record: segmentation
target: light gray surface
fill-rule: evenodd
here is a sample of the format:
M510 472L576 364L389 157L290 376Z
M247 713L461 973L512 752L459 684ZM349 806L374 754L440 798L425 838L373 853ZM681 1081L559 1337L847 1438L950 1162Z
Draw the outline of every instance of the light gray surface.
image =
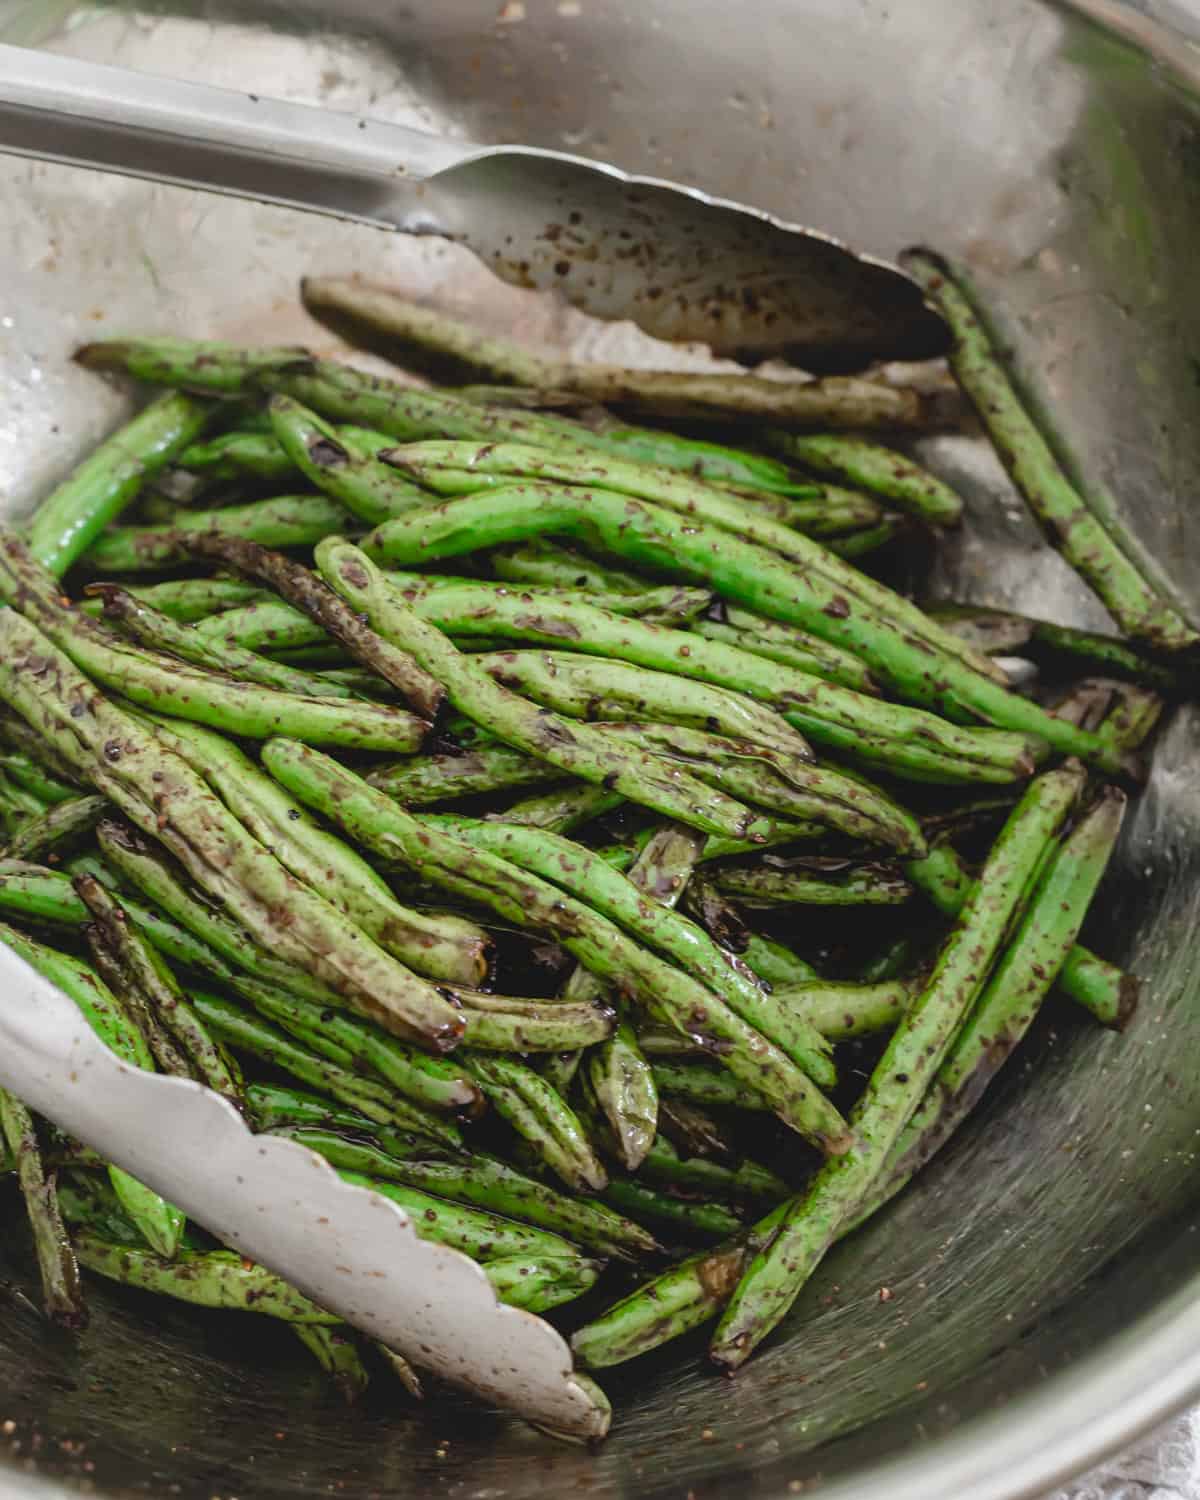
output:
M549 1450L517 1427L452 1404L429 1416L344 1414L323 1406L282 1349L207 1350L202 1329L180 1314L162 1339L148 1316L98 1297L96 1325L78 1353L48 1346L36 1319L0 1318L0 1411L27 1449L34 1420L47 1437L37 1463L80 1478L83 1459L54 1445L82 1436L99 1486L260 1497L345 1492L518 1499L532 1493L779 1500L818 1476L842 1500L996 1500L1041 1494L1152 1427L1200 1388L1200 1292L1195 1283L1194 1147L1200 1115L1194 963L1200 807L1190 713L1165 734L1154 782L1132 816L1096 942L1151 979L1141 1018L1126 1038L1109 1037L1056 1010L965 1137L877 1224L830 1259L777 1341L730 1386L712 1380L689 1349L615 1379L616 1434L599 1454ZM1172 73L1033 0L742 0L737 7L680 0L527 0L523 6L444 0L437 6L342 0L339 37L303 35L320 6L263 3L277 33L222 20L256 8L230 0L152 18L28 4L21 41L50 41L78 54L353 108L477 140L519 139L599 154L632 171L659 172L815 224L884 257L923 237L964 258L998 307L1036 393L1054 408L1097 504L1114 504L1186 597L1200 597L1195 480L1200 468L1194 361L1200 344L1194 277L1199 135L1194 104ZM602 356L629 348L625 333L492 285L460 252L253 207L19 163L0 169L0 337L9 422L0 436L0 488L25 506L120 414L120 397L64 360L74 343L104 327L331 341L294 310L300 273L360 270L537 340ZM1034 543L991 459L972 439L931 443L928 453L966 492L972 517L953 569L961 591L1087 624L1104 620L1063 567Z

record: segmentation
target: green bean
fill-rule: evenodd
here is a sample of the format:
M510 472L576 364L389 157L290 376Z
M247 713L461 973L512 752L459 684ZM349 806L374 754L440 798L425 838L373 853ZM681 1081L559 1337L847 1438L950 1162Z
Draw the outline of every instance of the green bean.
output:
M726 1160L734 1160L739 1153L726 1125L718 1121L708 1109L676 1092L670 1093L664 1091L660 1098L660 1135L685 1157Z
M418 1237L462 1251L484 1265L491 1259L516 1255L542 1255L571 1257L577 1253L569 1241L552 1232L428 1194L402 1183L341 1169L338 1175L346 1182L372 1190L404 1208Z
M277 653L289 650L316 647L327 647L333 643L324 628L302 611L273 596L263 596L197 625L197 633L207 640L222 641L247 649Z
M766 1038L824 1088L837 1082L825 1045L810 1027L789 1024L747 971L740 967L696 924L657 901L647 902L640 886L615 871L580 844L539 830L462 818L425 815L421 823L450 831L474 848L489 853L558 886L647 945L669 958Z
M358 549L335 541L317 549L317 562L324 576L357 609L364 611L383 637L415 653L419 661L445 684L451 705L508 743L588 782L599 783L657 811L712 832L744 835L753 819L747 809L687 776L666 771L659 762L639 749L614 748L593 729L542 711L494 681L483 667L456 650L440 631L422 622Z
M200 1021L164 961L136 930L120 903L92 876L77 876L73 887L98 925L109 949L150 1012L163 1024L187 1058L198 1080L238 1106L241 1095L240 1082Z
M270 585L291 605L306 614L364 666L373 671L403 694L414 710L432 721L442 706L445 695L442 685L408 653L381 637L316 574L276 552L234 539L209 536L193 540L193 550L206 557L214 558Z
M451 984L479 985L487 972L492 943L484 929L464 918L445 914L427 914L402 905L374 869L342 840L324 830L243 752L223 737L198 727L156 721L160 737L212 786L233 814L293 875L341 911L388 952L421 973Z
M751 932L747 946L742 955L743 962L760 978L774 987L803 983L819 977L812 965L781 943L763 935Z
M0 923L0 940L67 995L76 1005L92 1030L116 1056L132 1067L154 1072L154 1061L145 1038L118 999L94 972L78 960L32 941L14 929ZM153 1249L169 1258L178 1250L185 1223L183 1213L121 1169L110 1165L106 1171L117 1198L137 1231Z
M759 618L722 602L719 607L720 618L701 617L692 624L692 632L704 638L724 644L869 696L879 696L879 688L864 663L851 653L831 645L814 636L778 622Z
M1067 477L1004 371L978 313L944 261L924 252L906 256L907 267L949 322L956 340L949 359L956 378L971 402L1020 495L1050 541L1097 594L1125 634L1165 651L1176 651L1200 645L1200 635L1152 585Z
M1138 1002L1139 983L1135 977L1096 955L1082 945L1076 944L1069 953L1058 975L1058 986L1065 995L1091 1013L1104 1025L1123 1031L1131 1018ZM904 868L908 877L945 916L956 917L971 893L973 882L961 859L948 844L935 846L926 860L910 863Z
M617 1364L647 1352L710 1321L728 1301L745 1267L778 1230L790 1205L785 1200L755 1227L740 1229L720 1245L680 1262L641 1286L574 1333L570 1341L576 1362L593 1370Z
M52 862L60 858L63 849L88 837L109 808L105 798L98 796L74 796L68 801L61 801L23 824L8 841L3 851L3 858L36 862L49 857Z
M375 1343L375 1350L409 1395L415 1400L424 1400L424 1392L419 1375L405 1358L395 1351L380 1343Z
M589 970L635 993L639 1005L684 1034L710 1038L727 1067L771 1095L773 1108L793 1127L817 1139L826 1149L839 1150L845 1143L837 1111L813 1089L801 1071L711 992L625 937L611 922L550 884L519 871L505 861L418 822L349 771L307 747L277 740L264 751L264 766L297 797L340 824L353 839L389 859L400 859L422 878L492 907L506 920L554 935Z
M616 1022L612 1010L589 1000L577 1003L531 1000L456 990L453 995L464 1003L467 1021L465 1042L476 1050L511 1053L546 1053L601 1044L613 1034Z
M194 989L191 1000L202 1020L219 1040L232 1049L260 1059L380 1124L402 1132L413 1132L453 1147L461 1146L461 1132L453 1121L401 1098L393 1087L361 1076L347 1068L333 1064L293 1041L281 1030L251 1014L234 1002Z
M58 779L43 767L38 761L21 751L14 750L10 752L0 752L0 771L9 779L48 807L76 799L79 794L78 786Z
M457 1145L437 1141L425 1134L404 1128L389 1127L352 1107L336 1103L327 1096L311 1094L290 1085L256 1082L247 1085L245 1099L247 1118L260 1133L312 1128L350 1132L356 1139L377 1142L391 1160L453 1160L462 1155Z
M324 1311L277 1276L232 1251L181 1251L173 1261L137 1248L109 1243L90 1233L78 1233L73 1241L81 1264L89 1270L126 1285L207 1307L255 1312L293 1323L333 1326L341 1321L335 1315Z
M154 584L127 584L128 593L179 622L187 624L202 622L223 612L268 597L259 589L236 578L214 577L174 579ZM79 607L84 614L94 617L101 612L101 600L87 599Z
M31 1229L42 1282L44 1308L48 1318L68 1328L82 1329L87 1319L77 1261L62 1218L53 1175L48 1173L43 1162L31 1111L7 1091L0 1088L0 1134L15 1159L17 1175Z
M158 1069L165 1075L191 1080L195 1077L193 1066L123 959L123 955L111 943L101 921L92 921L85 926L83 934L88 945L90 957L98 975L113 992L119 995L132 1020L146 1040ZM90 877L75 877L82 881Z
M122 890L121 900L142 932L168 959L213 975L225 983L235 983L239 969L261 981L324 1004L337 1004L337 991L320 978L260 947L248 929L192 893L160 852L129 825L108 820L98 827L98 842L106 864L125 883L140 891L153 906L135 904Z
M103 583L87 585L86 594L102 599L104 618L117 622L136 645L175 655L186 662L248 682L257 683L284 692L314 697L351 698L357 697L350 689L319 675L294 668L217 638L200 637L192 627L175 621L117 585Z
M1122 824L1127 799L1118 789L1109 787L1049 858L1019 926L937 1074L929 1093L892 1148L871 1212L896 1193L935 1154L976 1104L1029 1028L1069 954L1108 863Z
M36 921L82 925L89 919L87 909L74 894L69 876L37 865L15 860L4 859L0 864L0 909Z
M787 383L755 376L641 370L587 363L568 363L535 354L507 340L481 335L475 327L381 289L343 278L306 278L302 288L306 305L350 319L366 328L373 336L421 350L497 380L522 386L576 393L593 401L630 408L658 416L680 416L692 419L746 420L757 414L804 425L825 420L851 426L898 425L917 420L920 404L911 392L860 379L836 378Z
M335 1328L294 1323L291 1328L325 1372L331 1377L348 1404L353 1404L368 1387L370 1378L356 1340L350 1332Z
M770 429L764 434L769 444L790 461L823 477L839 480L887 500L893 505L935 525L956 525L962 520L963 500L945 483L911 459L893 449L855 435L814 433L802 434Z
M31 554L56 577L63 575L87 550L95 538L132 502L147 478L162 468L197 435L210 414L210 408L184 395L172 393L158 398L102 443L38 506L29 529Z
M1097 731L1098 737L1113 748L1116 753L1135 751L1140 748L1153 732L1165 708L1164 699L1154 690L1131 684L1125 684L1118 691L1115 704L1104 718Z
M711 526L820 574L824 582L845 592L850 599L877 612L934 651L972 664L987 675L997 676L995 667L945 627L932 621L913 604L839 560L830 550L770 515L764 507L697 477L694 471L684 475L668 472L653 464L624 462L607 454L580 458L514 444L425 443L391 451L387 457L418 477L432 481L432 471L424 466L441 462L468 469L476 476L499 476L509 480L494 493L507 493L521 481L549 481L598 492L616 492L690 518L699 525Z
M645 720L708 730L732 737L753 740L803 763L814 759L804 740L771 710L734 691L664 671L653 671L618 660L600 659L566 651L497 651L484 656L476 664L495 680L519 683L520 690L559 712L578 718Z
M195 341L166 336L113 338L84 344L74 354L77 362L89 369L125 371L139 380L225 395L239 395L263 372L310 368L313 357L301 346L251 348L214 341Z
M257 982L237 987L260 1014L310 1050L344 1068L380 1078L408 1100L426 1110L476 1115L483 1110L483 1097L465 1066L420 1052L369 1023Z
M304 887L231 815L205 782L140 724L105 700L46 638L10 609L0 611L0 698L47 733L84 776L142 830L159 838L206 893L225 903L256 939L269 945L277 955L336 988L353 1008L438 1050L449 1050L462 1032L461 1018L439 994L393 959L334 908Z
M315 742L364 749L413 750L420 745L428 728L425 721L400 709L377 703L310 698L258 686L251 686L129 646L86 617L63 605L48 574L39 569L16 537L0 538L0 595L18 606L87 676L141 705L183 718L205 722L249 738L261 738L285 728Z
M912 898L913 888L894 867L878 864L846 865L845 861L814 859L784 869L761 866L728 866L715 869L711 877L719 891L752 908L794 904L823 905L899 905Z
M677 1095L689 1102L705 1106L762 1110L766 1102L752 1090L748 1089L723 1071L713 1069L705 1062L683 1061L659 1057L653 1065L655 1079L661 1093Z
M521 799L500 812L488 815L493 820L541 829L548 832L564 835L623 804L624 800L618 793L607 792L604 788L577 783L542 794Z
M791 1195L791 1189L779 1176L757 1162L742 1158L733 1163L718 1162L704 1157L683 1157L667 1138L659 1135L647 1155L641 1172L644 1176L680 1191L701 1193L739 1204L772 1204Z
M871 983L819 980L779 988L774 994L778 1003L793 1008L807 1019L823 1036L836 1041L893 1029L910 1006L915 992L914 980L892 979Z
M635 1179L613 1178L605 1192L605 1200L622 1213L676 1232L686 1239L724 1238L742 1227L740 1218L719 1202L675 1196Z
M565 1102L533 1069L514 1058L473 1054L469 1066L492 1106L568 1186L580 1192L600 1192L607 1183L607 1174L595 1154L576 1115Z
M564 773L554 765L500 742L489 742L477 748L457 753L435 753L409 757L373 770L369 774L370 784L405 806L419 808L479 793L539 787L562 781Z
M526 484L443 504L385 524L368 538L367 551L401 565L469 552L548 531L597 537L608 550L715 587L720 593L762 614L805 628L859 654L874 673L917 702L952 708L1019 734L1037 736L1061 752L1090 757L1105 768L1120 772L1102 744L949 656L931 656L926 645L912 642L894 623L882 624L851 604L848 592L813 569L801 572L792 563L728 533L649 504L596 490ZM846 693L813 678L811 693ZM801 726L814 734L811 713ZM877 713L880 704L867 700Z
M913 524L909 517L897 514L885 514L876 525L825 540L829 551L842 559L853 560L878 550L899 537L912 532Z
M542 1313L582 1295L594 1285L600 1275L601 1265L576 1254L567 1256L547 1256L541 1255L500 1257L487 1261L483 1269L499 1300L504 1303L534 1313Z
M206 441L190 444L177 458L175 467L202 475L206 480L234 479L246 476L267 480L288 480L294 477L297 468L270 433L234 431L221 434Z
M313 483L361 521L371 525L429 503L431 496L419 485L403 478L394 468L377 458L374 450L360 443L344 428L335 428L299 403L283 395L275 395L268 404L274 437L287 459Z
M841 1230L873 1192L893 1147L921 1101L985 984L1009 928L1027 896L1030 877L1046 855L1083 788L1083 768L1070 766L1043 774L1032 783L1005 826L924 987L897 1028L852 1115L857 1142L844 1159L821 1168L806 1189L789 1204L779 1230L748 1266L724 1312L710 1348L710 1356L723 1368L736 1368L777 1324Z
M353 519L345 509L323 495L297 494L261 499L242 505L177 513L169 522L143 526L115 527L99 537L82 560L92 574L119 574L161 571L189 562L189 542L197 536L216 535L276 547L310 547L326 535L353 527Z
M401 1182L441 1198L479 1208L551 1231L601 1255L625 1259L656 1253L660 1248L651 1234L593 1199L568 1196L520 1172L499 1159L474 1153L462 1159L397 1159L369 1140L350 1138L325 1125L277 1127L274 1131L313 1149L338 1168L368 1176Z
M621 596L635 597L647 588L646 579L638 574L619 569L576 550L544 538L536 537L522 544L500 548L491 555L490 561L497 576L504 580L545 588L586 590L605 597L609 608L619 611L616 602Z

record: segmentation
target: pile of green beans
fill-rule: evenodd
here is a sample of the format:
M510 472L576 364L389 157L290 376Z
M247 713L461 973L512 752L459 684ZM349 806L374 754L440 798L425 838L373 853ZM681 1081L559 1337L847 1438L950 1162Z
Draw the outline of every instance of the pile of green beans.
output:
M956 332L953 368L1033 513L1108 606L1124 637L1098 635L971 604L919 605L887 584L892 538L962 524L963 499L888 438L931 420L920 396L871 378L800 383L611 370L544 359L385 292L330 278L305 282L305 301L405 350L447 357L481 384L426 389L285 349L137 337L87 345L79 361L166 389L45 498L28 527L0 534L0 941L70 996L96 1034L130 1066L195 1079L232 1102L254 1130L285 1135L406 1210L420 1234L475 1258L503 1302L566 1320L581 1369L615 1365L711 1322L713 1361L731 1371L783 1320L823 1255L911 1180L971 1111L1052 992L1077 1015L1120 1031L1135 1013L1137 980L1078 942L1165 706L1188 696L1199 637L1089 513L1016 396L967 295L939 262L913 264ZM50 1319L82 1327L87 1276L284 1322L349 1399L385 1370L419 1395L419 1376L268 1271L231 1254L165 1199L0 1092L0 1170L24 1200ZM740 428L741 447L669 432L668 418ZM1014 653L1037 669L1019 692L1002 665Z

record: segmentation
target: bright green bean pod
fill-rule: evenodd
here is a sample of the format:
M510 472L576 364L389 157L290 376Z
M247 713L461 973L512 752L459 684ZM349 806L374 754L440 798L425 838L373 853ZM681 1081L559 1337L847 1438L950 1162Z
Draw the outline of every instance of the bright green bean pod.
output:
M953 489L912 459L883 444L847 434L799 433L770 429L764 434L769 444L790 461L815 474L837 480L887 500L891 504L934 525L956 525L962 520L963 500Z
M337 429L288 396L275 395L268 404L274 437L285 456L304 476L361 521L371 525L431 502L430 494L375 456L375 451L358 443L345 428Z
M368 1387L370 1377L353 1334L348 1330L293 1322L291 1329L338 1388L349 1405L353 1403Z
M414 1230L420 1237L459 1250L485 1265L491 1259L513 1255L545 1255L569 1257L577 1253L570 1242L551 1232L445 1199L438 1198L402 1183L343 1170L338 1175L346 1182L372 1190L403 1208L409 1216Z
M123 632L139 646L173 655L189 663L250 683L257 683L284 692L308 696L350 699L358 696L348 688L314 673L306 672L229 643L220 637L201 637L192 627L175 621L118 585L104 583L88 585L87 595L102 598L104 619L120 622Z
M1068 954L1058 976L1058 986L1065 995L1088 1011L1104 1025L1121 1031L1126 1027L1137 1006L1139 987L1137 978L1098 956L1082 945L1076 944ZM936 845L926 860L908 863L905 868L908 877L944 915L956 918L972 889L973 882L960 857L948 844Z
M1036 736L1060 752L1078 754L1120 774L1122 768L1100 742L960 661L928 652L928 645L913 641L893 623L884 623L852 602L852 593L835 581L729 533L648 503L602 491L530 483L450 502L386 523L366 540L368 553L400 566L426 562L548 532L589 537L603 548L667 573L701 582L754 611L803 628L859 655L879 678L916 703L953 710L1019 734ZM811 679L825 693L847 691Z
M166 336L112 338L85 344L74 353L77 362L89 369L125 371L139 380L225 395L240 395L264 372L311 368L312 356L300 345L255 348L214 341L196 341Z
M581 1296L595 1284L602 1268L601 1264L576 1254L560 1256L533 1255L529 1256L497 1257L485 1263L483 1269L499 1300L504 1303L534 1313L543 1313Z
M632 1218L656 1225L662 1231L672 1231L687 1240L722 1239L738 1231L742 1223L741 1219L722 1203L697 1198L679 1197L635 1179L614 1177L605 1192L604 1199L616 1209Z
M477 1155L447 1160L396 1158L371 1141L344 1135L325 1124L276 1127L273 1133L285 1135L323 1156L335 1167L371 1177L401 1182L444 1199L475 1207L551 1231L598 1254L625 1259L657 1253L660 1248L652 1235L597 1201L564 1194L492 1157Z
M341 1321L335 1315L325 1312L277 1276L232 1251L182 1251L172 1260L129 1246L108 1243L93 1234L82 1233L75 1236L75 1248L81 1264L89 1270L126 1285L207 1307L255 1312L290 1322L331 1326Z
M323 495L298 494L273 497L218 509L179 512L169 523L114 528L98 538L83 560L91 574L119 574L160 571L188 563L190 537L211 533L274 547L310 547L327 535L352 530L354 522L348 511Z
M37 508L30 527L29 546L34 558L59 578L86 552L96 537L132 502L147 478L162 468L198 434L211 413L211 407L175 392L158 398L102 443Z
M362 1076L349 1069L327 1061L232 1001L197 990L191 996L195 1009L213 1034L228 1047L259 1059L380 1124L402 1132L411 1131L452 1147L462 1146L461 1132L453 1121L403 1099L393 1087Z
M61 780L54 776L36 760L21 751L15 750L10 752L0 752L0 771L13 782L35 797L47 807L76 799L79 794L79 787Z
M787 869L762 866L715 866L710 875L718 891L752 908L794 904L823 905L900 905L912 898L913 888L894 867L876 864L845 865L843 861L814 859Z
M0 924L0 940L61 990L75 1003L94 1032L119 1059L144 1071L154 1071L154 1060L145 1039L118 999L92 970L77 960L34 942L14 929ZM137 1230L153 1250L170 1258L178 1251L186 1220L182 1212L118 1167L109 1166L107 1170L114 1193Z

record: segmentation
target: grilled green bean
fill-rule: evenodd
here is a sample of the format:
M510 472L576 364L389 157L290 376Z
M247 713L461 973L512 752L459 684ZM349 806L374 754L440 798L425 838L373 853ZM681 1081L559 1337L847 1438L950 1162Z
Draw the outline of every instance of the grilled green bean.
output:
M124 337L88 342L75 352L76 361L89 369L125 371L139 380L225 395L240 395L256 377L268 371L310 368L313 357L301 346L251 348L215 341L195 341L166 336Z
M37 508L30 527L29 544L34 558L57 577L62 575L85 553L95 538L133 501L147 478L162 468L200 432L212 409L188 396L174 393L160 397L103 442Z
M3 853L4 858L37 862L49 857L52 862L61 858L64 849L88 837L109 808L106 800L99 796L74 796L68 801L60 801L45 811L23 823L6 844Z
M62 1219L53 1175L48 1173L43 1162L31 1111L7 1091L0 1089L0 1134L15 1160L18 1179L30 1224L42 1282L44 1309L50 1319L68 1328L79 1329L86 1325L87 1317L76 1257Z
M1029 878L1039 866L1078 797L1084 781L1083 768L1067 767L1036 778L1007 822L920 995L902 1019L852 1115L857 1144L834 1167L824 1166L801 1195L791 1202L773 1239L751 1260L725 1310L709 1350L712 1358L723 1368L736 1368L777 1324L831 1244L875 1188L892 1149L916 1109L981 991L1008 929L1028 895Z
M90 1233L78 1233L73 1241L80 1263L89 1270L124 1284L202 1306L260 1313L288 1322L332 1326L340 1321L336 1316L323 1310L277 1276L232 1251L181 1251L172 1261L137 1248L107 1242Z
M277 740L264 751L265 768L301 800L338 822L352 837L386 858L399 859L424 878L490 906L508 921L552 934L590 970L635 993L639 1005L684 1034L711 1038L726 1066L770 1095L773 1108L794 1128L836 1151L846 1145L838 1113L811 1085L799 1069L712 993L626 938L609 921L553 886L488 853L418 822L353 774L307 747Z
M879 443L847 434L795 433L771 429L765 435L771 447L804 469L845 483L878 496L921 519L939 525L956 525L962 520L963 500L946 484L910 458Z
M1021 735L1035 735L1060 752L1077 754L1119 774L1124 768L1096 738L1064 723L960 660L929 653L928 644L914 641L893 623L884 623L853 603L853 591L814 569L798 570L793 562L739 537L655 505L603 491L532 483L453 501L387 523L368 537L365 550L384 560L404 565L456 555L550 531L594 538L610 551L717 588L718 592L755 611L808 630L858 654L878 677L915 702L975 717ZM811 736L813 713L799 723ZM844 692L813 678L816 689Z
M277 394L268 404L272 428L281 452L303 475L362 522L372 525L430 502L431 495L418 484L406 479L376 456L376 450L357 441L347 428L335 428L298 402Z
M186 1057L199 1081L236 1105L240 1103L240 1082L204 1027L163 960L138 932L119 902L92 876L77 876L74 882L76 892L89 910L113 956L150 1012L162 1023Z
M401 1132L413 1132L450 1146L461 1146L461 1132L452 1120L403 1100L393 1087L360 1076L352 1070L327 1061L292 1040L281 1030L248 1013L242 1006L223 998L194 989L191 1000L201 1018L213 1034L228 1047L261 1060L290 1074L301 1082L346 1105L379 1124Z
M1124 633L1168 652L1200 646L1200 635L1152 585L1068 478L1005 373L977 311L943 260L923 252L906 256L907 267L950 323L956 339L949 358L953 372L971 402L1021 496L1050 541L1099 596Z
M280 496L217 509L178 512L168 523L113 528L98 538L83 559L91 573L122 574L161 571L188 563L190 542L195 536L216 535L274 547L311 547L324 536L353 528L351 513L323 495L297 494Z
M342 840L318 827L310 815L231 742L203 728L156 720L161 739L208 781L230 810L253 835L258 838L293 875L340 910L387 951L427 976L452 984L478 985L487 973L491 943L486 931L464 918L447 914L427 914L402 905L374 869Z
M12 928L0 924L0 941L13 950L41 975L52 982L74 1002L94 1032L116 1056L133 1067L154 1072L154 1061L144 1037L122 1004L95 973L78 960L37 943ZM170 1258L178 1249L184 1227L183 1213L121 1169L110 1165L107 1172L114 1194L136 1230L154 1250Z
M366 612L384 637L416 653L420 661L446 684L449 700L456 709L512 745L582 779L605 786L655 810L708 831L744 836L754 820L747 809L684 774L666 773L658 761L638 749L617 749L590 728L543 712L493 680L482 666L456 650L441 632L421 621L358 548L334 541L317 549L318 566L331 584L357 608Z
M714 868L710 875L719 891L752 908L794 904L829 905L899 905L911 898L914 889L896 868L877 864L846 865L844 861L813 859L785 869L762 866L729 866Z
M564 1194L520 1172L499 1159L474 1153L468 1158L442 1160L393 1156L371 1141L345 1135L327 1125L277 1126L274 1131L315 1150L338 1168L377 1178L398 1181L445 1199L479 1208L551 1231L598 1254L624 1259L656 1253L659 1247L653 1236L636 1224L594 1200Z

